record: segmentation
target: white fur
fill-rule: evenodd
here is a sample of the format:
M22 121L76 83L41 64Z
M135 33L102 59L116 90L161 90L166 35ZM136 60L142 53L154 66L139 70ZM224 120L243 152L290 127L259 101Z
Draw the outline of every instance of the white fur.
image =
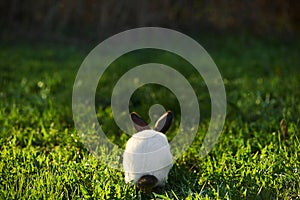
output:
M151 175L155 176L158 180L157 185L164 185L168 174L170 169L172 168L173 162L172 156L170 151L170 147L167 140L166 136L162 133L152 130L144 130L133 135L127 142L126 147L123 158L123 165L125 173L125 181L129 182L133 181L134 185L144 175Z

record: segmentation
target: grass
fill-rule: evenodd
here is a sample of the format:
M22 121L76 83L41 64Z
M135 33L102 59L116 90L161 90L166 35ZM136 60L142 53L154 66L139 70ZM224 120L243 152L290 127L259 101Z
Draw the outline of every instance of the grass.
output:
M210 54L219 68L225 84L228 104L226 122L221 136L211 152L205 158L199 158L198 154L204 134L208 126L210 114L210 103L206 87L202 80L185 61L171 54L153 50L146 50L143 57L142 52L134 52L122 57L112 64L100 81L104 85L96 91L96 105L98 118L104 130L112 141L123 147L128 138L115 124L112 117L110 105L110 96L114 84L120 75L133 66L154 60L162 62L176 68L188 79L195 90L200 102L201 118L198 136L189 149L181 158L176 161L169 175L169 180L163 194L154 194L148 198L168 199L300 199L300 144L299 140L300 108L300 82L299 41L285 41L257 38L249 36L227 36L210 38L212 37L199 37L199 41ZM86 150L75 130L72 117L71 102L73 84L78 68L89 50L88 46L82 49L71 45L47 44L7 43L0 48L0 81L0 199L122 199L143 198L141 194L136 195L134 187L125 184L122 172L109 168L94 157ZM180 115L179 105L174 95L165 88L155 85L148 85L136 91L132 98L130 109L138 112L147 120L147 111L152 104L158 102L175 112L175 122L169 134L170 138L178 127Z

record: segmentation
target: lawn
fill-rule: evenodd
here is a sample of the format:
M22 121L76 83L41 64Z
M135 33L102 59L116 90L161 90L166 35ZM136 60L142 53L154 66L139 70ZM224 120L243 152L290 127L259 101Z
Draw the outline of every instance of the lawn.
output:
M217 65L223 78L227 97L227 116L221 136L211 152L204 159L198 156L201 144L209 123L210 115L210 101L207 89L202 79L186 61L169 53L151 49L129 53L116 60L104 74L100 81L102 86L97 89L96 100L97 118L110 140L123 147L129 137L119 129L113 120L110 104L110 96L114 84L123 73L137 65L149 62L160 62L175 68L187 78L196 92L200 103L201 119L197 136L187 152L175 162L170 172L168 182L163 194L152 194L145 198L174 199L300 199L300 132L300 65L299 52L300 42L290 39L284 40L246 36L203 36L195 37L209 53ZM124 176L122 172L109 168L86 150L75 130L72 113L72 90L77 71L84 58L96 43L82 46L44 42L5 42L0 49L0 199L123 199L144 198L141 193L136 196L135 187L124 184ZM148 85L137 90L131 98L130 110L140 113L145 119L149 120L147 113L151 105L158 102L174 112L175 120L168 134L170 140L178 128L180 116L180 108L175 96L166 88L156 85Z

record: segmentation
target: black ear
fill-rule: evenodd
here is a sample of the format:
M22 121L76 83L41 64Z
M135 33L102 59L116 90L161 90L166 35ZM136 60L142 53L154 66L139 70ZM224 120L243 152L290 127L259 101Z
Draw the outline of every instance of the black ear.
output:
M139 132L141 131L150 129L146 122L137 114L138 113L133 112L129 115L131 115L131 118L133 122L135 129Z
M171 124L173 117L173 113L170 111L168 111L160 117L157 121L154 127L154 130L164 133L168 130Z

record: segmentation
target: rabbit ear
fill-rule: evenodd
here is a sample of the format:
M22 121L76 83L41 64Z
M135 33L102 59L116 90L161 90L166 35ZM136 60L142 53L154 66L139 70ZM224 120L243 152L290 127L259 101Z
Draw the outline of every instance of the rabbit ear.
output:
M131 118L133 122L135 129L139 132L141 131L150 129L146 122L137 114L138 113L133 112L129 115L131 115Z
M171 124L173 117L173 113L170 111L168 111L160 117L157 121L154 127L154 130L164 133L168 130Z

